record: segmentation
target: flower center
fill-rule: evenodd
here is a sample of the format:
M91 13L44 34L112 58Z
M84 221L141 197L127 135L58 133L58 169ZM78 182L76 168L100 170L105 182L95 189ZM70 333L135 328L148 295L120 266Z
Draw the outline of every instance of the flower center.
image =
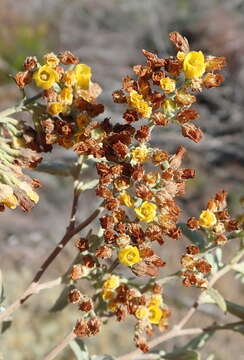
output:
M48 80L50 76L50 74L49 74L45 71L43 71L40 75L41 80L45 81L49 81Z
M130 261L134 259L134 254L132 253L128 253L127 257L128 261Z

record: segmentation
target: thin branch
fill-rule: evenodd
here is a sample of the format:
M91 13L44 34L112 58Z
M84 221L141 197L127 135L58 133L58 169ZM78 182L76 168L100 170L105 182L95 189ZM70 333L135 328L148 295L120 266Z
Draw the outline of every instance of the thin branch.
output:
M65 234L63 238L57 246L51 253L44 262L34 277L32 282L23 294L18 299L2 312L0 314L0 321L2 321L10 315L17 309L25 302L26 302L29 297L36 293L36 290L40 284L38 284L40 279L49 266L62 250L72 237L89 225L100 213L102 209L97 209L83 222L72 230Z
M55 358L71 341L75 339L76 336L75 335L72 329L72 332L71 332L64 338L62 342L55 347L52 351L45 356L43 360L51 360Z
M9 108L0 112L0 117L5 117L14 114L18 112L24 111L26 107L27 106L37 100L42 97L43 93L44 92L41 92L30 98L24 100L19 103L19 104Z

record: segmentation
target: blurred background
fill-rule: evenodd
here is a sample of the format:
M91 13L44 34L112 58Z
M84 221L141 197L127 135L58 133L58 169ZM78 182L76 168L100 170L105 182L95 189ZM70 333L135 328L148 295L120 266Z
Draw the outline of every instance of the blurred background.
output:
M170 128L158 134L154 141L162 147L175 152L177 145L183 145L189 150L184 165L197 168L197 178L188 185L188 191L181 204L184 208L183 219L193 215L198 216L199 212L206 204L207 198L223 188L229 192L229 203L233 214L241 212L239 198L244 195L244 118L244 0L29 0L0 0L0 111L18 101L20 94L10 75L19 71L26 56L35 55L40 59L44 53L70 50L93 68L93 79L102 85L103 91L99 100L107 106L106 115L119 122L121 106L112 103L111 92L120 87L122 77L132 74L131 66L145 61L141 53L142 48L155 52L160 56L168 56L173 50L168 40L168 32L178 31L188 38L192 49L214 55L227 57L228 67L225 73L226 80L220 88L207 90L199 96L198 106L201 116L198 124L204 130L205 136L201 143L197 145L181 137L177 128ZM59 240L64 231L72 196L71 179L35 173L41 180L43 186L40 192L40 202L31 213L5 211L0 218L0 261L8 303L12 302L28 285L45 256ZM52 313L48 312L60 292L60 288L35 296L14 314L14 321L11 328L0 339L0 352L6 360L28 360L39 359L61 339L71 328L78 315L71 306L60 312ZM133 323L119 324L112 321L99 336L86 342L92 353L122 354L133 348L132 338ZM223 331L210 340L203 352L203 360L212 352L217 360L244 359L241 347L241 335ZM191 304L199 291L186 289L177 284L165 286L165 300L173 309L171 323L176 322ZM176 245L170 240L162 249L164 260L172 265L164 268L163 275L179 269L178 259L187 242L184 240ZM231 274L219 282L218 287L227 299L240 304L244 291L239 282L234 282ZM51 279L63 273L75 255L73 245L69 244L52 266L46 279ZM93 191L88 191L83 196L79 213L81 220L96 207ZM221 314L210 306L211 317L203 315L202 323L207 324L215 319L225 322L231 318ZM54 153L55 159L68 161L72 156L67 150L59 150ZM176 345L184 344L185 339L176 339L163 347L169 352ZM71 351L67 349L57 359L75 359ZM226 245L225 258L235 245ZM200 321L197 316L192 325Z

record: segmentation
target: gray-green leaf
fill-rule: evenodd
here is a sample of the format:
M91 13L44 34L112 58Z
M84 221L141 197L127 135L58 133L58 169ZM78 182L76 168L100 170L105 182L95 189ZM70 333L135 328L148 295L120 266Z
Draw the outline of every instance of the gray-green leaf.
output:
M0 305L4 300L5 299L4 290L2 277L2 273L0 269Z
M225 312L227 311L227 306L225 301L223 297L219 292L219 291L213 288L211 288L206 290L201 294L200 301L201 304L208 303L213 303L217 304L222 311Z
M69 344L76 357L77 360L90 360L90 358L87 347L81 339L76 338L76 339L71 341Z
M68 304L68 295L71 290L75 288L74 285L67 285L69 286L65 286L65 288L64 288L59 296L56 301L52 308L51 307L50 312L55 312L63 310Z
M199 231L193 231L188 228L186 224L182 223L179 223L178 225L181 229L184 235L194 244L199 247L200 250L204 250L205 246L204 238L201 232Z
M227 307L227 311L233 315L237 316L238 317L243 320L244 320L244 306L239 305L226 300Z
M95 355L91 356L91 360L116 360L115 358L110 355L106 355L107 354L103 355Z
M164 355L163 359L176 360L200 360L201 358L199 352L198 352L194 350L186 350L182 352L177 351Z

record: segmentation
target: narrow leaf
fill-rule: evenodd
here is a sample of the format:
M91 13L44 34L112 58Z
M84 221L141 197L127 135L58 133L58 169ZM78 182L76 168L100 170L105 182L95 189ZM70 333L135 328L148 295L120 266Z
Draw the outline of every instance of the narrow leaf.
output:
M60 295L53 306L49 311L51 312L55 312L63 310L68 304L68 295L71 290L75 288L74 285L67 285L62 291Z
M103 355L95 355L91 356L91 360L116 360L115 358L110 355L106 355L107 354Z
M12 323L12 320L6 320L2 322L1 331L2 335L7 329L9 329Z
M177 351L164 355L163 359L176 360L199 360L201 359L200 355L197 351L193 350L186 350L182 352Z
M87 347L86 346L82 340L77 338L69 343L70 346L72 350L75 355L77 360L90 360L90 359Z
M244 320L244 306L239 305L226 300L227 307L227 311L233 315L237 316L238 317L243 320Z
M194 244L200 248L200 250L204 250L205 246L204 238L201 232L199 231L193 231L188 228L186 224L182 223L179 223L178 225L181 229L184 235Z
M208 303L214 303L218 305L220 309L224 312L226 312L227 308L226 302L225 301L223 297L219 292L219 291L213 288L210 288L203 292L200 298L200 302L201 304Z
M5 297L4 292L3 282L1 269L0 271L0 304L4 301Z
M201 349L206 343L214 334L216 332L212 331L207 331L209 332L205 332L197 336L188 342L184 347L184 349L188 349L197 350Z

